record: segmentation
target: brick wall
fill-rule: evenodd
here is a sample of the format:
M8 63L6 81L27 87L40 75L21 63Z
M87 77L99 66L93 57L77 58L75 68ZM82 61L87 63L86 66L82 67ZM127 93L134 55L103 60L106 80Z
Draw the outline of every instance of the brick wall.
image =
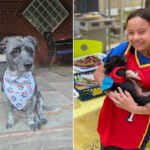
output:
M12 7L12 3L11 3L7 0L6 0L8 8L7 6L5 9L5 13L1 13L0 11L0 38L5 37L3 36L20 35L31 35L36 37L39 43L39 47L36 51L35 60L35 64L38 65L44 65L44 66L49 64L51 59L48 55L48 50L47 45L43 37L27 20L23 17L21 13L28 5L32 0L24 0L23 4L24 5L19 6L17 13L12 13L8 10L6 9ZM65 37L67 35L72 36L72 12L70 15L59 27L57 32L57 29L55 34L58 39L61 37ZM63 3L64 7L68 7L67 8L70 12L72 11L72 1L68 0L63 0ZM66 31L60 35L61 31ZM1 2L0 1L0 6L2 6ZM11 2L13 1L11 0L10 0ZM8 6L11 5L10 7ZM66 27L67 24L67 29ZM14 2L15 4L15 1Z

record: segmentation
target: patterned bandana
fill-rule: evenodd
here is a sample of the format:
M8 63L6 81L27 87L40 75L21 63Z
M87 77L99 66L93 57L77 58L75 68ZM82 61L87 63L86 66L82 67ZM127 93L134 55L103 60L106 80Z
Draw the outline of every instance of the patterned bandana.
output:
M14 106L19 110L23 109L27 102L33 95L35 88L35 82L31 72L24 73L23 75L18 77L19 76L15 76L13 75L8 71L7 70L4 74L4 83L3 85L4 91L7 97Z

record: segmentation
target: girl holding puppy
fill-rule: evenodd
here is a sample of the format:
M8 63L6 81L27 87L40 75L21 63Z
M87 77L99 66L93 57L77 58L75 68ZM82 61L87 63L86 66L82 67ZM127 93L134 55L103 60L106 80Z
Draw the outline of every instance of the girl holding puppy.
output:
M98 124L98 132L100 136L101 144L101 150L145 150L146 145L149 140L150 136L150 102L144 106L138 106L134 101L130 93L126 91L124 93L119 87L118 91L112 92L107 93L104 103L100 111L99 119ZM104 64L108 57L119 55L126 55L127 59L128 76L134 78L138 82L146 89L150 89L150 8L145 8L143 9L138 9L134 11L128 16L126 25L128 41L122 43L116 47L112 49L103 62L93 75L95 79L100 85L104 76ZM129 122L128 119L132 113L134 114L132 122Z

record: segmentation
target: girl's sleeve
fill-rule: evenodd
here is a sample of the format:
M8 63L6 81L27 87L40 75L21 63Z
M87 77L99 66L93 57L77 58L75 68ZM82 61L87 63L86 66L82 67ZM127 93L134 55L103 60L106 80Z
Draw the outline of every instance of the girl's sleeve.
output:
M119 56L124 55L125 50L127 49L128 43L129 42L124 42L120 44L114 48L111 49L109 53L103 60L105 63L107 59L108 58L112 56Z

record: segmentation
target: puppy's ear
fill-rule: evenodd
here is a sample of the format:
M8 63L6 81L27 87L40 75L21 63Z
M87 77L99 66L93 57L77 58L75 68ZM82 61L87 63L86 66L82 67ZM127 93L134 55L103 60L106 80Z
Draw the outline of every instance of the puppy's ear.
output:
M0 42L0 53L4 54L6 51L7 44L8 42L8 38L7 37L3 38Z
M32 36L28 35L29 36L25 36L24 38L33 44L33 45L35 49L38 48L38 42L36 38Z

